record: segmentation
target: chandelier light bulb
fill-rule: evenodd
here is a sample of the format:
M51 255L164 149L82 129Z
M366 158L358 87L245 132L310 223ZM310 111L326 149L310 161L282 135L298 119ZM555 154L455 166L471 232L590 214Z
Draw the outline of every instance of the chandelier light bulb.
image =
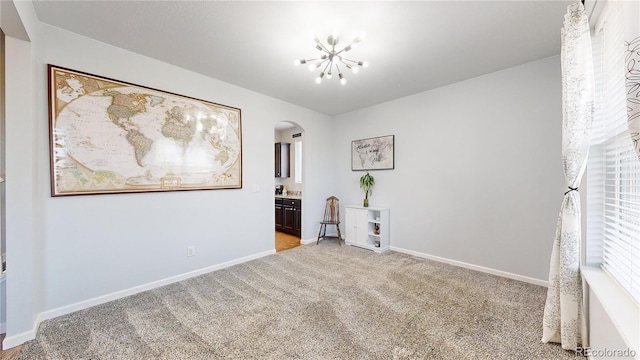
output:
M330 72L328 73L327 74L327 79L331 79L332 77L332 73Z
M351 69L353 74L357 74L359 72L359 68L357 67L352 67Z
M322 81L321 77L317 77L315 80L315 82L316 84L320 84Z
M341 85L345 85L346 83L346 77L345 79L342 73L340 73L339 76Z

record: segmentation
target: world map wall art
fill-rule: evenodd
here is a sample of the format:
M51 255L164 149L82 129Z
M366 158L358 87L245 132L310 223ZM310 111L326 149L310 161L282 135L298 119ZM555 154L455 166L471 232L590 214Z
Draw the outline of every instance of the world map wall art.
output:
M51 177L51 195L55 196L164 191L242 188L242 156L241 109L105 78L48 64Z
M388 135L386 136L357 140L352 141L352 148L351 152L352 162L352 171L373 170L394 169L394 143L395 135Z

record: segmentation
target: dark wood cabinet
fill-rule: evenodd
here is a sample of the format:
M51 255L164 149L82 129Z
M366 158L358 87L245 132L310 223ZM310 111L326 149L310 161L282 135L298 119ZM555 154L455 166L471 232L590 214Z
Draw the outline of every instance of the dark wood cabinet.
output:
M296 211L294 206L287 201L284 202L287 204L283 204L283 226L284 232L289 233L293 233L294 225L295 213Z
M301 205L301 200L295 199L277 198L275 207L276 215L276 230L300 237L301 235L301 216L302 212ZM280 204L277 202L280 200Z
M295 209L294 217L293 234L299 237L301 237L301 215L302 211L301 208L301 204L299 204Z
M275 230L278 231L283 231L283 213L282 200L284 200L280 198L276 198L275 201Z
M290 144L288 143L280 142L275 144L275 177L290 177Z

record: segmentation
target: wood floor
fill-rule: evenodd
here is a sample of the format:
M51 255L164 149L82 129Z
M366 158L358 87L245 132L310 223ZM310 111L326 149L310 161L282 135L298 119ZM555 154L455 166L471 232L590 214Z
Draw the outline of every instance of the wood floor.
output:
M295 236L280 232L276 231L275 233L276 251L277 252L290 249L300 245L300 238Z
M300 238L295 236L276 231L275 234L276 247L276 251L278 252L290 249L300 245ZM18 357L22 349L22 345L17 346L7 350L3 350L1 346L2 341L4 340L5 334L0 334L0 360L16 360Z
M18 357L22 349L22 345L17 346L7 350L2 349L2 342L5 338L5 334L1 334L0 337L0 360L16 360Z

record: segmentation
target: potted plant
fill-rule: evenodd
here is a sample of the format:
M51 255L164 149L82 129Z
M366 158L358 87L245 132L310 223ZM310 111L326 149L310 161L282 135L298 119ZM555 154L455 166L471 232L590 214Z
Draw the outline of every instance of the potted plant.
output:
M371 189L374 185L374 178L368 172L360 178L360 187L364 190L365 194L364 203L363 207L368 207L368 195L370 194L371 190Z

